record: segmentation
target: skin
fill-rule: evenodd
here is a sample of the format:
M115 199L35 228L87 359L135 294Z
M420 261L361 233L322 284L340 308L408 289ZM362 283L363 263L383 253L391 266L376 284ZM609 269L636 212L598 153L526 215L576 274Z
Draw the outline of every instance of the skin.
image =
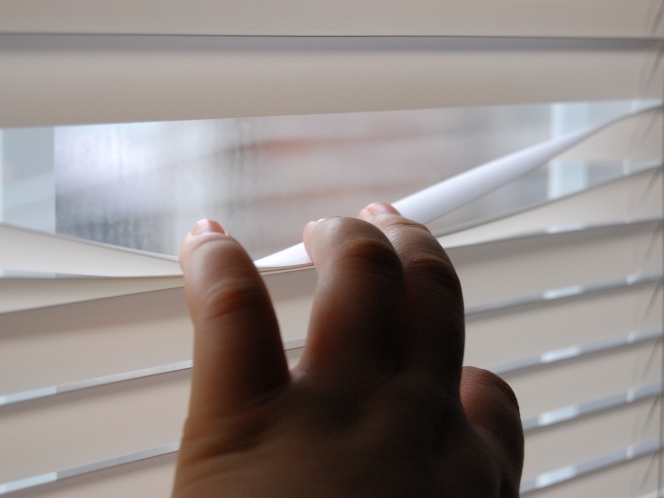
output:
M331 218L307 224L303 240L319 275L307 340L300 364L289 373L273 308L263 281L243 248L214 221L202 220L182 242L180 253L187 303L195 329L194 363L189 415L185 425L173 492L173 498L243 497L517 497L523 461L523 435L516 396L502 379L484 370L462 366L464 339L463 301L460 283L448 256L425 227L404 218L390 205L376 202L363 210L357 219Z

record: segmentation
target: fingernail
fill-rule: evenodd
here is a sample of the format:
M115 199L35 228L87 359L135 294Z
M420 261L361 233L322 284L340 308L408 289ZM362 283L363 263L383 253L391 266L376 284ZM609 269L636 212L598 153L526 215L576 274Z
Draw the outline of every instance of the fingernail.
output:
M377 202L369 205L365 209L374 214L399 214L399 212L391 205L387 203L381 202Z
M328 220L335 217L325 217L317 220L313 220L308 222L305 226L305 230L307 230L310 228L308 227L314 226L323 221Z
M327 217L316 220L313 220L307 223L307 225L312 224L316 224L320 222L324 221L331 218L332 217Z
M190 232L193 235L200 235L208 233L220 233L228 236L228 232L216 221L207 219L204 219L197 222L194 226Z

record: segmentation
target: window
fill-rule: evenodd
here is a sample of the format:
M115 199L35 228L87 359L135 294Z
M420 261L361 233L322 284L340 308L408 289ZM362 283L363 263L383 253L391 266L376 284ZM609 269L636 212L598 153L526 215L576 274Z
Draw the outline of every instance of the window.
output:
M530 145L619 116L645 105L659 105L662 92L660 2L564 1L548 9L517 0L494 6L445 2L419 10L391 4L376 11L368 0L357 3L351 15L329 4L328 27L310 28L319 15L303 5L294 11L255 3L229 7L225 16L203 15L217 8L201 1L197 9L169 6L160 17L143 14L141 4L76 5L80 12L74 25L56 1L30 11L11 1L0 7L0 111L2 169L0 246L0 447L16 450L0 452L0 493L34 496L123 494L124 486L142 486L157 496L167 494L186 404L191 343L174 254L181 235L201 216L218 216L258 259L298 241L304 222L332 214L352 215L369 200L394 200L442 179ZM659 476L662 307L662 109L624 119L536 170L431 224L459 270L467 304L467 362L491 368L505 376L518 393L528 442L522 494L537 496L644 496L657 490ZM289 361L297 362L315 278L312 270L265 275L276 301Z

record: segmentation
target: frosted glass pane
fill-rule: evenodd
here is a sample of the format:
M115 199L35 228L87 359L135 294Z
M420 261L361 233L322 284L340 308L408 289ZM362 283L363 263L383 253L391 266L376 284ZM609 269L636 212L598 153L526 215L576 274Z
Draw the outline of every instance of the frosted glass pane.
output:
M553 132L551 125L552 104L499 106L324 115L53 127L56 232L128 247L174 255L183 235L199 218L210 217L220 220L245 246L256 259L298 242L305 222L331 215L355 215L365 204L377 200L393 201L421 188L498 157L549 138ZM545 166L432 224L433 230L447 230L459 224L504 213L546 200L549 175ZM654 126L635 150L618 151L611 157L579 163L585 149L578 149L573 159L588 177L588 186L622 175L625 171L656 165L661 161L661 134ZM582 125L600 122L630 110L633 101L587 103L589 117ZM4 162L4 193L20 197L20 187L7 172L28 167L23 161ZM643 133L640 127L628 126L623 134ZM578 104L557 104L559 108Z

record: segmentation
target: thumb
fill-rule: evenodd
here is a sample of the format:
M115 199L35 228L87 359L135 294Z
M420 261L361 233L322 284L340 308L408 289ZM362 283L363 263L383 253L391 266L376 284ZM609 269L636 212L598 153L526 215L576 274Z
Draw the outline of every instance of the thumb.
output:
M517 399L509 385L502 379L491 372L474 367L464 367L460 387L461 400L468 418L488 444L497 453L502 465L503 472L501 488L501 497L517 497L519 493L519 488L524 456L524 437Z

